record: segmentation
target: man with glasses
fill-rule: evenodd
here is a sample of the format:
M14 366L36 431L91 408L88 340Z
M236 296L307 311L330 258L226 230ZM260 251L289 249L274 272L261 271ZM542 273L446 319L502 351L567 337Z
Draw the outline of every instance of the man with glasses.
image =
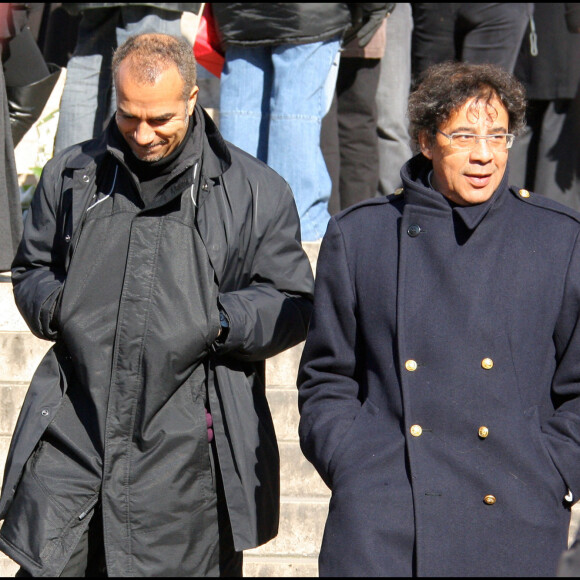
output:
M331 218L318 257L314 311L298 374L301 447L333 492L318 565L321 576L553 576L567 543L572 503L580 496L580 214L532 192L508 185L507 154L524 121L525 97L522 85L506 70L488 64L446 63L431 67L409 102L410 130L420 152L401 168L403 187L390 196L363 202Z

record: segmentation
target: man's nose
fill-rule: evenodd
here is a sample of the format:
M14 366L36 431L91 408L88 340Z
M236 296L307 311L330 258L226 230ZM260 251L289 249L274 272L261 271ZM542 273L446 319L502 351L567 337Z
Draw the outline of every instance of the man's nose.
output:
M145 122L140 122L136 127L134 133L134 138L137 144L142 145L147 145L154 141L155 134L152 128Z
M476 139L476 144L472 150L471 153L472 158L479 160L486 161L490 161L493 157L493 152L489 144L487 139L483 138Z

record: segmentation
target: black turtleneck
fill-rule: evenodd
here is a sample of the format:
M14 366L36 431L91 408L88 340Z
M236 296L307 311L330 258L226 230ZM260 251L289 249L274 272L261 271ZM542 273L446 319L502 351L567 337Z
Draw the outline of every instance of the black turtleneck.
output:
M115 156L121 159L133 175L139 188L139 192L145 207L149 207L164 190L169 183L187 167L191 166L201 155L201 131L194 132L195 125L203 125L196 110L190 118L188 129L182 141L174 151L167 156L157 161L151 162L143 161L137 158L122 135L113 119L110 148Z

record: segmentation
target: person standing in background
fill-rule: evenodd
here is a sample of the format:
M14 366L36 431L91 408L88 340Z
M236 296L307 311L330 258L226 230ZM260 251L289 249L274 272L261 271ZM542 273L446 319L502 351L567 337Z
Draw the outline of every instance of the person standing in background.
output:
M322 120L321 145L332 182L332 191L328 205L329 213L332 215L360 201L376 196L379 182L379 169L377 123L377 108L376 93L379 81L381 59L385 51L387 19L397 4L387 4L383 6L384 16L375 32L362 40L347 31L341 51L335 92L329 112Z
M580 211L580 34L567 19L578 6L564 3L535 3L533 17L523 41L514 73L525 86L528 101L527 108L527 125L523 134L514 144L513 150L510 154L510 174L512 181L575 209Z
M337 58L344 34L354 24L354 32L362 37L375 31L382 19L377 4L317 3L212 3L213 12L225 53L225 64L221 77L220 100L220 130L226 139L265 162L287 180L293 190L300 218L303 241L316 241L322 238L329 218L328 205L332 185L320 146L321 121L330 108L338 71ZM360 12L360 20L354 23L351 11L356 6Z
M39 12L42 7L37 5L33 7L24 3L1 3L0 8L0 51L2 67L0 93L1 136L0 151L0 271L9 271L22 233L22 211L14 149L39 117L57 81L61 71L60 67L51 63L46 63L29 26L30 16Z
M38 119L56 84L62 69L53 63L46 62L29 25L30 14L35 14L40 11L38 5L31 12L30 5L21 3L3 3L1 27L2 61L10 114L10 123L14 147L16 147L22 138Z
M380 76L376 94L379 167L379 176L378 191L380 195L389 195L402 186L400 170L404 163L412 157L411 141L408 128L407 107L411 83L411 45L413 26L411 3L397 3L395 8L386 21L386 47L380 62Z
M488 63L501 66L509 72L513 72L526 27L533 13L533 3L481 3L413 3L412 71L413 87L419 82L424 71L433 64L449 61L461 61L473 63Z
M14 147L10 127L9 110L3 71L0 66L0 207L0 272L9 271L22 234L22 214L14 152Z

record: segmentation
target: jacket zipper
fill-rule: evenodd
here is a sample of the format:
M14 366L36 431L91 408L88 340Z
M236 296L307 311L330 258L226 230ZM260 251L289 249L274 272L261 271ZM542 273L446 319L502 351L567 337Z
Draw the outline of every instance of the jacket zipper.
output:
M83 510L79 515L78 517L79 521L82 521L95 506L97 503L99 499L99 494L97 494Z

